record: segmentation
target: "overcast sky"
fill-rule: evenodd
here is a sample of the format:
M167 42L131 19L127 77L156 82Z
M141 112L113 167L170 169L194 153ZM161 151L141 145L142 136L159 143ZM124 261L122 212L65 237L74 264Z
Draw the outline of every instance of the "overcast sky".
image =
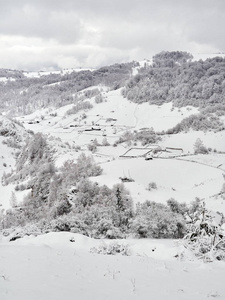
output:
M0 0L0 67L29 70L52 69L82 67L97 67L118 62L123 62L148 58L157 53L164 50L168 51L179 50L194 53L212 53L225 52L225 0L78 0Z

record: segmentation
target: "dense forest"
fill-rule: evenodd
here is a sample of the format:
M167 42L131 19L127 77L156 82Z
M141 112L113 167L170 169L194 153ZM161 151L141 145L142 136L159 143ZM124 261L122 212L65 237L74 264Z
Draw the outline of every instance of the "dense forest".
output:
M192 55L188 53L176 51L178 52L162 52L154 56L152 65L146 65L140 69L139 73L128 81L123 92L124 96L133 101L139 103L148 102L151 104L155 104L160 105L166 102L173 102L174 106L180 107L190 105L203 108L220 104L224 105L225 87L225 58L219 57L210 58L205 60L192 61ZM221 106L217 109L220 110Z

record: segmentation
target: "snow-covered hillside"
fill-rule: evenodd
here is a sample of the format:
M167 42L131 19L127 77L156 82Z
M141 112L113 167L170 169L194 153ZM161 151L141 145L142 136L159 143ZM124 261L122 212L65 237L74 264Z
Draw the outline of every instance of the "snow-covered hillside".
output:
M82 120L83 111L70 115L65 114L73 105L66 106L49 113L47 109L19 119L27 129L31 129L35 132L41 132L60 139L74 147L79 146L83 152L89 153L87 146L95 140L100 144L105 137L110 145L97 147L97 151L92 154L101 165L103 169L103 175L92 179L102 184L106 184L110 186L121 181L118 177L131 176L134 182L124 184L130 192L135 203L149 200L165 203L169 198L174 198L178 201L190 203L197 197L205 200L210 208L225 213L224 201L219 195L224 181L223 177L225 160L225 153L212 153L204 156L204 161L198 160L199 156L193 156L194 144L197 138L201 139L206 147L225 152L225 131L215 133L211 132L192 131L170 135L164 135L158 145L161 149L170 148L177 148L182 150L179 156L174 158L177 154L165 152L159 152L158 157L146 162L143 157L124 158L120 157L128 150L135 147L146 148L140 145L118 144L117 148L112 145L127 131L132 131L152 127L157 131L166 130L174 126L186 117L198 112L197 107L172 108L172 104L168 103L161 106L151 105L147 103L137 104L129 101L121 95L121 90L110 91L100 86L104 100L102 103L96 104L94 98L89 100L94 107L84 112L86 117ZM76 159L80 153L68 148L64 154L57 156L56 163L59 167L66 159ZM147 188L149 182L156 182L157 189L149 192ZM191 154L190 158L185 156Z
M113 91L103 91L104 102L96 104L93 98L90 102L94 106L92 109L85 112L86 116L85 120L79 120L79 117L83 114L83 110L75 115L66 115L66 112L73 106L72 104L53 111L51 113L47 113L48 110L39 111L29 115L19 118L23 123L25 127L33 130L51 134L68 141L72 140L76 141L77 133L85 135L84 131L94 125L99 125L106 131L107 137L110 138L115 135L115 127L120 135L124 131L131 129L140 129L144 127L150 128L152 127L157 131L165 130L174 126L186 117L199 111L195 107L172 108L172 103L168 103L161 106L151 105L144 103L140 105L129 101L121 95L121 89ZM44 120L40 120L42 115L45 115ZM96 132L92 135L100 136ZM99 87L99 89L103 89L103 87ZM58 115L54 117L50 115ZM78 139L78 143L81 143Z
M4 173L10 173L13 168L14 170L15 164L16 153L18 153L24 142L29 135L25 129L25 128L11 120L3 116L0 116L0 177L1 179ZM10 199L11 195L14 190L14 186L11 184L5 186L3 180L1 180L0 185L0 209L8 209L10 206ZM22 200L24 196L20 193L18 200Z

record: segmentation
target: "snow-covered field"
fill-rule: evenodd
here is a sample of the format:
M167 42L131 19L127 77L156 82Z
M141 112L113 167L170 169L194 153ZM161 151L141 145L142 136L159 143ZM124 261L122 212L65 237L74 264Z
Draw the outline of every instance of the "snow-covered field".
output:
M224 280L225 264L221 262L206 264L195 260L186 252L186 259L182 259L183 247L172 240L135 240L117 241L123 244L127 244L130 250L129 256L115 255L106 255L90 253L90 249L100 245L112 243L112 241L96 240L76 234L66 233L51 233L36 237L31 236L12 242L4 240L0 242L0 300L46 300L79 299L86 300L97 299L101 300L106 299L110 300L119 299L134 299L143 300L147 299L162 300L168 299L175 300L199 300L215 298L225 299L225 289Z
M129 159L120 159L102 164L103 169L103 173L100 177L93 178L94 181L111 186L121 181L118 177L130 177L135 181L126 183L125 185L130 192L135 202L144 202L145 200L149 200L164 203L171 198L175 198L177 201L189 203L197 197L204 200L212 207L217 210L219 205L221 210L225 213L225 205L224 200L215 196L221 189L224 179L222 175L223 171L219 169L204 165L176 159L154 159L146 162L143 158L133 158ZM157 186L156 190L147 191L147 187L150 182L155 182Z

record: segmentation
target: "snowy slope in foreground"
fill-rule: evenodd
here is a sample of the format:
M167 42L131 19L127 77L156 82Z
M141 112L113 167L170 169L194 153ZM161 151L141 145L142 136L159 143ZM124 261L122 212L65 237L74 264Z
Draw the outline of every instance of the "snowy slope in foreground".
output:
M168 299L179 300L200 300L217 297L225 300L224 272L225 264L221 262L208 264L203 264L199 261L179 260L173 256L182 251L181 246L176 246L172 240L132 240L122 241L131 245L131 256L124 256L118 255L114 256L89 253L89 249L105 242L91 239L77 234L65 233L52 233L41 236L24 238L11 243L5 242L0 242L0 300L45 300L80 299L84 300L95 299L101 300L130 299L143 300L147 299L162 300ZM75 242L70 242L71 237L75 238Z

